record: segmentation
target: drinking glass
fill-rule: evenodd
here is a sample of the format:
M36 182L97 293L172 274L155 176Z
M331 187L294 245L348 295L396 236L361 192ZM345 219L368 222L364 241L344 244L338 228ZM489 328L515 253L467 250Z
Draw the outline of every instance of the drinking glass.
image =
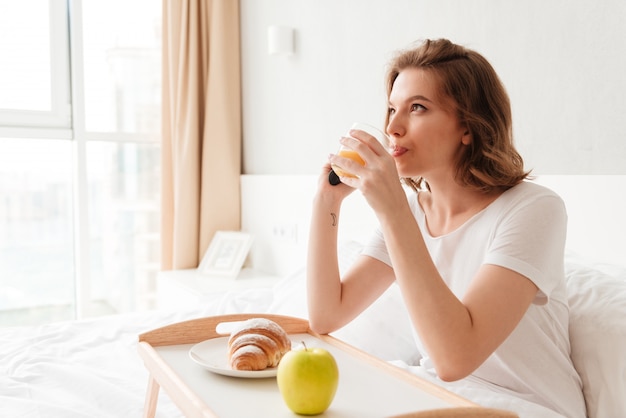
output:
M351 126L350 130L361 130L373 136L387 149L389 148L389 139L386 134L377 128L366 123L356 122ZM342 145L338 151L337 155L350 159L362 165L366 165L364 161L356 151ZM355 175L346 171L335 164L332 165L332 170L329 176L329 180L331 184L335 185L339 183L339 176L352 177L356 177Z

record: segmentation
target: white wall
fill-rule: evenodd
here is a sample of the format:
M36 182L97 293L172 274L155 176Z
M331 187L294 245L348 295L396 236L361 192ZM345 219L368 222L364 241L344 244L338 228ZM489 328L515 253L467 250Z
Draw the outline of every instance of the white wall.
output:
M392 53L418 39L444 37L478 50L489 59L499 73L511 96L517 142L527 164L537 174L626 174L626 23L626 0L535 0L513 1L491 0L240 0L242 31L244 170L248 174L316 174L329 153L336 151L338 138L356 120L381 125L385 108L384 81L385 66ZM291 57L267 55L267 28L271 25L283 25L295 28L296 54Z

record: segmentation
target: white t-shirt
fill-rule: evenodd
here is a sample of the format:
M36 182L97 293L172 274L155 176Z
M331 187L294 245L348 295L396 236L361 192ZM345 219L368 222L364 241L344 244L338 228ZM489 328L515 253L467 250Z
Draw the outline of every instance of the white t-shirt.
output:
M458 298L462 299L470 282L481 265L486 264L499 265L515 271L529 278L539 289L537 296L516 328L486 361L467 378L489 386L498 391L513 394L528 401L539 403L570 418L586 416L581 381L571 361L568 331L568 308L563 261L567 222L567 216L563 201L552 191L535 183L523 182L505 192L487 207L475 215L454 231L442 236L433 237L429 234L424 213L417 200L417 194L409 195L409 202L430 254L444 281ZM362 253L391 265L382 233L379 229ZM416 344L422 355L422 366L433 371L432 363L419 337L415 335Z

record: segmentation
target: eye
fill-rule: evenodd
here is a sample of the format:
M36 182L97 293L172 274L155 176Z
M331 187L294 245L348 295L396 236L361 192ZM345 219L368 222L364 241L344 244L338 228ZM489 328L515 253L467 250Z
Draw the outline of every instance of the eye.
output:
M428 110L424 106L418 103L413 103L411 106L411 111L423 111Z
M388 107L388 111L387 109L388 115L391 115L395 113L395 109L391 107Z

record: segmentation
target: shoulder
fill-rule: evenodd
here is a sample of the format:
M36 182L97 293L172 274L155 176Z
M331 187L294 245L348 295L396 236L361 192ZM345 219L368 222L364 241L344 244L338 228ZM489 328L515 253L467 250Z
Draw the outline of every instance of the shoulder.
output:
M557 209L559 207L564 209L564 203L561 197L554 191L542 185L540 185L531 181L524 181L519 184L509 189L502 194L498 200L501 200L503 204L507 206L526 207L530 205L547 205Z
M504 192L489 208L489 216L497 220L497 224L501 226L512 226L516 224L518 228L527 229L532 224L534 228L544 228L548 231L554 228L565 228L568 216L564 202L559 195L549 188L529 181L525 181Z
M504 194L520 195L525 196L548 197L552 197L560 199L559 195L555 192L547 187L533 182L528 180L526 180L513 187L507 190Z

